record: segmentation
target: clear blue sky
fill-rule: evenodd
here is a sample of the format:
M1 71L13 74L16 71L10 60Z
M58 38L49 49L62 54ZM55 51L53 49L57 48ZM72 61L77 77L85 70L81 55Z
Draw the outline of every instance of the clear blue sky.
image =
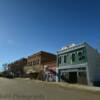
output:
M0 67L3 63L7 63L26 56L30 55L35 52L41 50L45 50L47 51L56 53L57 50L63 46L74 42L77 43L83 42L87 42L91 45L99 50L100 50L100 1L98 0L0 0Z

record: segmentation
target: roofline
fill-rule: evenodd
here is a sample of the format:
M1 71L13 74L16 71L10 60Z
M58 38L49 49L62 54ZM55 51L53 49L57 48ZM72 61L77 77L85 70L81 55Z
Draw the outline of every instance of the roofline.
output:
M40 51L38 52L37 52L29 56L28 57L28 58L34 56L44 53L50 54L55 56L57 55L46 51Z
M71 47L67 49L61 50L61 49L57 51L57 54L61 52L66 51L66 50L71 51L71 50L80 46L87 46L88 44L88 46L90 45L86 42L82 42L84 43L77 44L73 47Z

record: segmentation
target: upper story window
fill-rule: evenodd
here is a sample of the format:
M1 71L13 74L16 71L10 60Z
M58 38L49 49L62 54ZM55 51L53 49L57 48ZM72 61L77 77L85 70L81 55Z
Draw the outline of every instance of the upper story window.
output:
M62 58L60 56L58 59L58 63L61 64L62 60Z
M39 59L33 61L33 65L35 65L39 64Z
M47 62L48 61L48 57L43 57L42 60L42 62Z
M28 62L28 65L31 66L32 66L32 62Z
M75 55L73 52L72 57L72 62L75 62L75 58L76 60Z
M67 55L64 55L64 63L68 62L67 61Z
M38 58L37 63L38 65L40 62Z
M78 55L79 61L84 59L85 57L83 53L84 52L78 52Z

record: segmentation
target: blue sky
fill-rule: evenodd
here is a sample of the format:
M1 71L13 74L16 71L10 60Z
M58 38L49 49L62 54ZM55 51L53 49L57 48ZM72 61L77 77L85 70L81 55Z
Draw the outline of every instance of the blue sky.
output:
M2 64L10 62L20 58L25 57L31 54L40 50L44 50L55 53L58 49L67 44L73 43L87 42L94 47L100 51L100 1L98 0L0 0L0 66L2 66Z

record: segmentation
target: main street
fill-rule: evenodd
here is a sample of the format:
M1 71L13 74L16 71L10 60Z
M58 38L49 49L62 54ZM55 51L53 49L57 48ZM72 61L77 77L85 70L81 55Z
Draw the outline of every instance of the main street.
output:
M100 100L100 95L99 93L84 91L76 89L63 88L57 85L53 85L47 84L40 82L40 83L33 80L25 79L8 79L0 78L0 100Z

